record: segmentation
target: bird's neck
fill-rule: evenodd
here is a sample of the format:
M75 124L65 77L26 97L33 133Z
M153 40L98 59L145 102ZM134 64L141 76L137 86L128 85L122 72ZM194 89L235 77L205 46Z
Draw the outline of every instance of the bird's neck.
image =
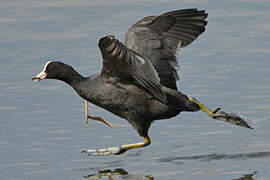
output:
M69 75L66 75L64 80L63 78L62 81L63 81L70 85L78 94L80 96L84 99L89 101L91 102L94 97L93 90L95 86L93 85L96 84L97 79L97 75L93 75L89 77L84 77L78 73L78 72L73 69L73 70L69 72Z
M82 75L72 68L72 70L68 70L70 71L62 78L58 80L60 80L63 81L72 87L80 96L84 98L85 94L84 95L85 91L85 85L87 78L83 77Z
M64 73L62 77L59 77L59 80L63 81L73 87L74 89L77 88L78 84L79 84L86 79L87 78L85 78L75 70L71 67L70 66L69 72L68 70L65 74Z

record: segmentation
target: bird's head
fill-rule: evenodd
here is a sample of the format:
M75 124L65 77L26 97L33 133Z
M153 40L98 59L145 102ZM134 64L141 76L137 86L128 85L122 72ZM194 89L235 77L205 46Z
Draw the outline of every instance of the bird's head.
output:
M33 81L39 81L45 79L54 79L63 80L70 70L71 67L70 66L58 61L48 61L45 65L42 71L34 77L30 79Z

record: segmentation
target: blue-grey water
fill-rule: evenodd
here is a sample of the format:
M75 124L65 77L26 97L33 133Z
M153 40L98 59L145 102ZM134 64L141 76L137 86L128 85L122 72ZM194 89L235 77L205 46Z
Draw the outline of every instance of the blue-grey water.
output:
M180 179L185 180L238 180L242 178L264 180L270 179L270 43L270 0L225 0L221 1L207 0L154 0L112 1L108 0L88 1L64 0L60 1L24 0L0 0L0 7L0 175L2 180L63 179L120 179L137 180L141 179L168 180ZM101 56L97 46L98 39L104 35L111 34L124 41L124 32L140 18L167 11L192 7L206 9L209 14L206 32L191 45L181 50L179 61L181 65L179 87L181 91L200 100L211 108L221 107L228 112L238 112L249 118L255 131L211 119L202 112L192 113L184 113L172 119L154 122L149 133L153 144L143 149L133 150L119 156L94 157L79 153L86 148L100 148L142 141L133 128L125 121L94 105L90 105L89 110L92 115L99 115L119 127L116 131L97 122L89 121L89 127L85 126L84 119L83 100L67 85L59 81L45 80L38 83L31 82L30 78L38 73L48 60L59 60L69 64L86 76L100 71L102 63Z

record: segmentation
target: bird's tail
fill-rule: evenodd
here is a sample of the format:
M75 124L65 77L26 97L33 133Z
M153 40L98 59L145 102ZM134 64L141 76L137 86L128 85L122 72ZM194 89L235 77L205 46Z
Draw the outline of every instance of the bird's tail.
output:
M189 101L189 97L184 94L176 90L162 86L162 91L166 93L168 102L167 105L171 108L173 108L179 111L179 112L184 111L199 111L201 109L196 103Z
M167 95L168 103L167 105L172 108L174 108L180 112L183 111L195 111L202 110L212 118L221 121L228 122L235 125L240 126L251 129L253 129L249 124L247 119L245 118L240 117L237 113L228 113L219 110L222 108L218 108L214 110L213 111L209 109L197 100L195 98L189 97L173 89L168 88L163 86L162 89L166 94Z

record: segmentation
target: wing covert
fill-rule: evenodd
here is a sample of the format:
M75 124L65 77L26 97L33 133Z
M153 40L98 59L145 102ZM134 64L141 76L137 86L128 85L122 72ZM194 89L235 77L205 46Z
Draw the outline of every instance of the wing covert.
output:
M160 80L156 71L152 65L150 61L144 58L134 51L130 49L125 46L115 38L112 36L105 36L99 40L99 44L98 45L100 49L103 59L103 64L102 75L110 77L117 77L123 82L133 83L147 91L162 102L165 103L167 102L166 95L162 92L161 87Z

